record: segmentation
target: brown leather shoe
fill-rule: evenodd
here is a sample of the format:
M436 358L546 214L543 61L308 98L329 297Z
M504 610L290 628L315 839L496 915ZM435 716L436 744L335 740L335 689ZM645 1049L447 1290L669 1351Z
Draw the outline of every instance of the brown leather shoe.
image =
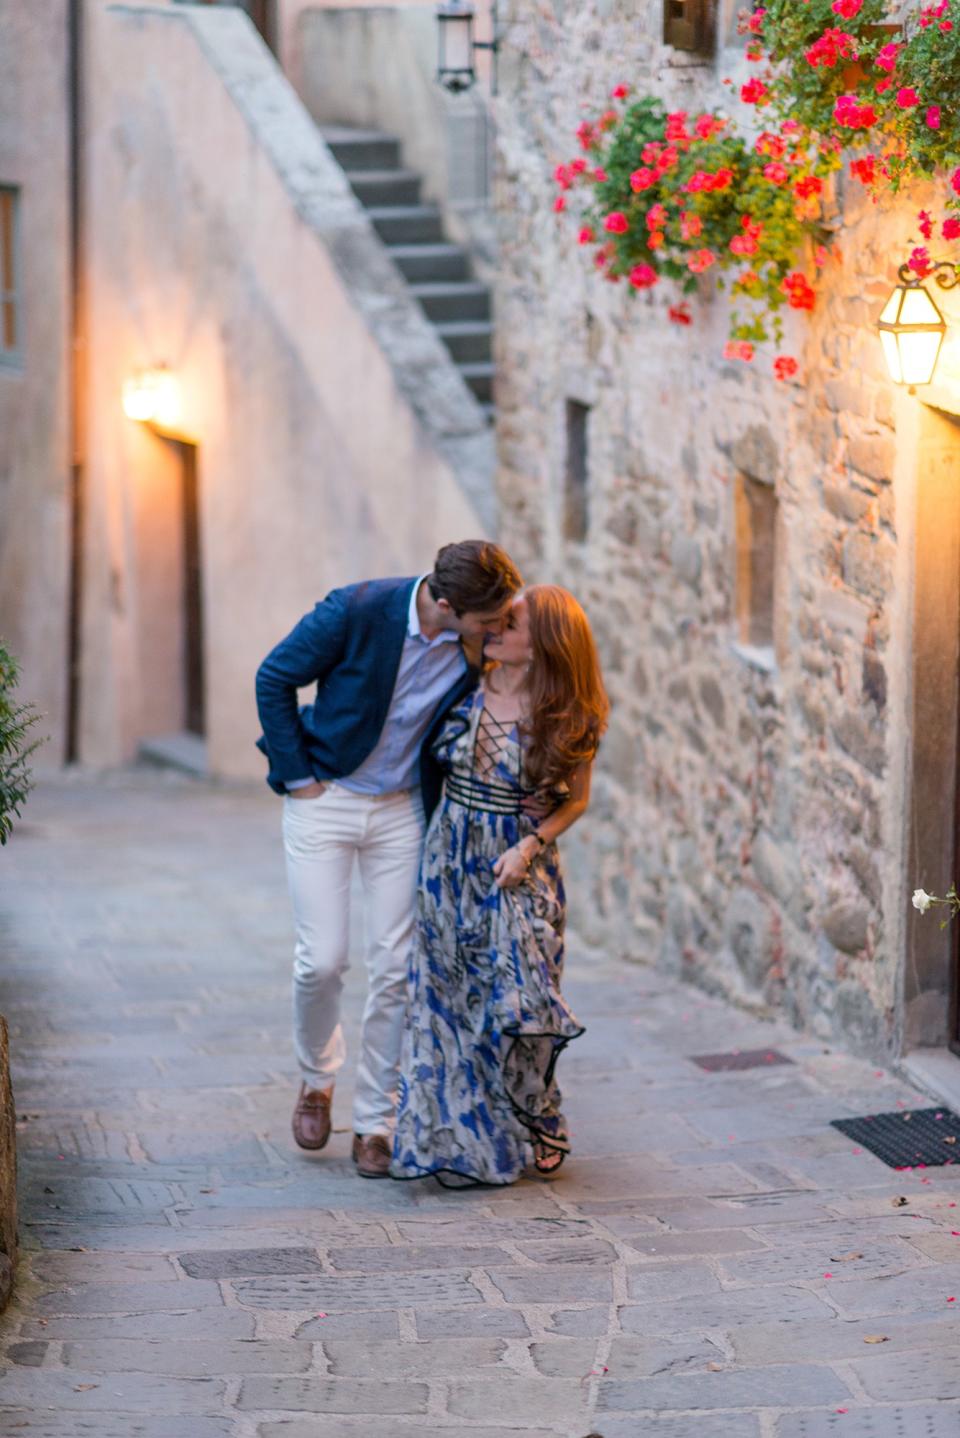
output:
M360 1176L367 1178L381 1178L389 1176L392 1148L389 1138L379 1134L355 1135L353 1141L352 1156Z
M310 1090L302 1083L293 1115L292 1126L295 1141L302 1148L308 1150L319 1150L325 1146L331 1134L331 1107L333 1090Z

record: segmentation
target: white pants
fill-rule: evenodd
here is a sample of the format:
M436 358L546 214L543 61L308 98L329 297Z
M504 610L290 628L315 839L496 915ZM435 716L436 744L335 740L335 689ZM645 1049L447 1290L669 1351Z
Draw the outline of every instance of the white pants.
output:
M362 1020L354 1103L354 1130L360 1134L388 1134L392 1132L405 1005L407 962L415 918L417 877L424 833L423 811L419 791L409 791L380 796L357 794L333 783L316 799L284 798L283 830L288 882L293 905L296 933L293 991L295 1049L302 1077L309 1089L330 1087L346 1057L340 1017L340 1000L349 957L349 915L352 872L356 858L364 891L366 952L369 989Z

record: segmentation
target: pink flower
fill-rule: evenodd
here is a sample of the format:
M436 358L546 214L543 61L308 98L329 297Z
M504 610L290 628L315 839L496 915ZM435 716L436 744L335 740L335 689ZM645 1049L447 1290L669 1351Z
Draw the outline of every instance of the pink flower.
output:
M576 157L570 163L568 167L569 171L572 175L578 175L584 172L587 167L587 161L582 157Z
M692 324L692 317L685 302L677 306L671 306L668 310L668 317L670 321L676 324L687 326Z
M845 19L851 19L856 17L862 7L863 0L833 0L832 11L839 16Z
M752 234L743 235L735 235L731 240L729 246L732 253L744 257L752 256L758 250L758 238Z
M681 218L681 238L684 240L699 237L702 232L702 219L698 214L692 213L684 213Z
M666 223L667 219L667 213L665 207L659 203L652 206L647 213L645 222L649 230L661 230Z
M593 178L598 183L604 183L608 180L608 176L605 170L600 167L596 167L593 172Z
M582 149L587 150L593 147L596 141L596 133L594 125L590 122L586 121L582 121L577 127L575 132Z
M889 73L893 71L897 62L897 58L901 45L896 42L891 42L882 47L874 58L874 65L879 69Z
M955 193L960 194L960 166L951 174L951 186Z
M657 183L659 177L655 170L646 167L642 167L632 173L630 177L630 186L633 191L638 193L650 188Z
M915 88L911 87L903 87L897 91L896 102L899 107L903 109L910 108L919 104L919 95Z
M554 180L564 190L569 189L571 184L571 175L567 166L561 164L557 166L554 172Z
M869 128L877 122L878 116L875 110L869 105L861 105L856 94L846 94L836 98L834 112L834 120L840 126L854 129Z
M692 273L702 273L715 263L716 255L708 248L703 248L694 252L688 257L687 265Z
M686 141L690 139L686 126L688 112L682 111L668 113L665 131L665 140L670 141Z
M565 210L567 202L565 194L558 194L554 200L553 207L554 211L559 213Z
M763 175L767 180L776 185L781 185L785 184L788 178L788 170L781 162L771 162L763 167Z
M749 17L746 22L746 27L749 33L756 35L762 33L762 25L766 10L762 8L757 8Z
M932 267L928 250L924 247L917 247L912 250L907 263L909 268L921 279L925 278L931 271Z
M730 360L741 360L747 362L753 361L754 355L754 345L747 341L730 340L724 345L723 358Z
M701 140L709 140L716 134L720 133L725 127L726 121L705 113L698 116L694 126L695 133Z
M760 105L764 103L768 95L767 87L762 80L753 78L741 86L740 97L744 103Z
M942 228L942 232L943 238L948 240L953 239L960 238L960 218L952 216L944 220Z
M836 28L828 28L804 54L809 65L814 68L821 67L834 68L841 60L856 60L858 54L855 43L855 37L847 32Z
M604 221L604 228L607 232L615 234L622 234L628 232L630 227L629 222L625 214L615 211L607 215Z
M829 253L827 249L824 245L818 245L814 251L814 263L819 268L823 268L826 264L829 257Z
M592 227L588 226L583 226L578 233L578 244L585 245L592 243L595 239L595 233Z
M648 264L638 264L631 269L628 276L629 282L634 288L641 289L651 288L657 283L659 277L656 270Z
M611 98L616 100L626 98L630 92L630 87L624 83L619 83L611 92Z
M928 127L932 129L939 129L941 124L941 107L936 105L932 105L927 108L925 116L925 122Z
M924 239L928 240L932 238L933 224L933 219L929 212L921 210L918 215L918 226Z
M775 376L778 381L785 381L795 375L798 371L798 362L792 357L783 355L776 358L773 367Z

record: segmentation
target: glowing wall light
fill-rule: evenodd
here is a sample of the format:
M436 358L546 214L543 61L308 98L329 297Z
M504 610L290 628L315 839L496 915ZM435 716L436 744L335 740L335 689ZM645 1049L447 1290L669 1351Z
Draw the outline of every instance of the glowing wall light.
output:
M913 274L905 264L898 271L900 283L893 290L881 314L878 324L881 342L890 374L895 383L913 387L930 383L934 375L946 327L944 317L919 276ZM958 282L957 265L944 261L935 263L929 272L941 289L952 289Z
M179 382L175 375L164 366L139 371L124 383L122 395L123 410L129 419L152 424L161 429L177 430L182 420L182 398Z

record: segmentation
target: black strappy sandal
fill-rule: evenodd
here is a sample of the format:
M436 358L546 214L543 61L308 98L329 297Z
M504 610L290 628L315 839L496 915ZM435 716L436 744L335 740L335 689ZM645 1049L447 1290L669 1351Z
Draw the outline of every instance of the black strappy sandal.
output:
M552 1147L536 1140L533 1144L534 1164L537 1172L543 1176L551 1176L558 1172L563 1163L567 1152Z

